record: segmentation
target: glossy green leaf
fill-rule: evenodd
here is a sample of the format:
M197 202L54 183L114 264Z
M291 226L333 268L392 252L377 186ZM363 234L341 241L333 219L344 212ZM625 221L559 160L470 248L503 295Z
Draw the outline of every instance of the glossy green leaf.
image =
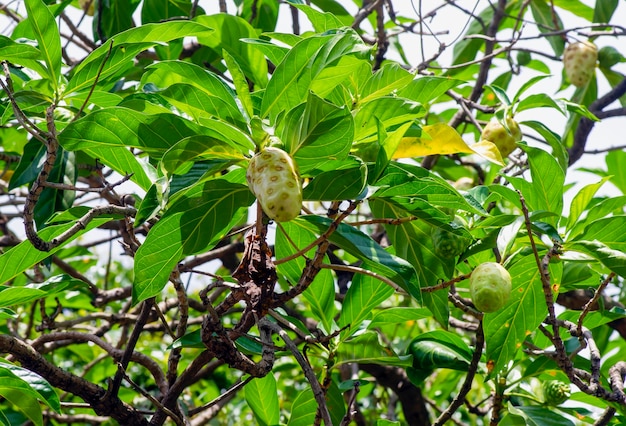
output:
M165 42L184 37L203 34L213 30L196 22L178 20L161 23L147 24L116 34L114 38L110 39L91 53L73 70L72 76L65 90L68 93L90 89L98 81L105 81L109 78L117 75L130 67L134 58L138 53L151 47L158 43Z
M323 33L335 29L341 28L345 26L343 22L337 18L334 14L327 12L321 12L308 5L302 4L293 4L293 6L302 11L307 17L311 23L316 33Z
M83 282L66 275L60 275L51 278L42 283L33 283L22 286L0 286L0 307L8 307L21 304L55 295L68 290L78 289L87 285Z
M486 313L483 320L486 345L486 358L489 363L493 362L493 372L499 373L515 355L528 335L534 332L547 315L547 309L539 270L536 265L534 256L530 255L522 257L507 269L512 277L512 289L510 298L505 307L498 311L491 313ZM551 264L551 270L553 282L559 282L558 265Z
M626 216L615 216L599 219L592 222L586 227L584 233L577 239L582 239L590 241L599 241L612 249L626 253Z
M605 177L598 182L587 185L577 192L573 199L571 204L569 217L568 217L566 229L570 231L579 220L582 213L588 208L590 203L597 192L609 178Z
M233 80L233 84L237 93L237 97L240 102L245 113L249 118L253 117L255 114L253 103L246 78L244 73L240 66L232 55L230 55L227 50L223 50L222 55L227 65L228 70Z
M370 76L360 90L360 98L359 102L364 103L390 94L395 91L400 90L407 86L413 80L414 76L398 64L392 62L388 62L379 70Z
M247 21L237 16L229 15L220 13L220 14L197 16L196 21L208 27L220 29L209 34L205 33L198 36L198 40L200 44L207 46L214 50L219 55L224 50L228 52L237 62L242 69L245 75L253 81L259 88L263 88L267 85L268 79L268 73L267 64L262 53L252 46L246 43L243 43L239 40L249 38L258 38L257 30L250 25Z
M560 136L548 128L544 123L537 121L524 121L520 123L538 132L551 147L553 156L555 157L564 172L568 169L568 154L562 141Z
M369 329L373 329L380 326L390 324L395 324L410 323L422 319L428 318L432 316L431 312L425 308L401 307L390 307L392 308L385 309L375 314L368 326Z
M592 22L597 23L606 23L610 22L618 6L619 0L604 0L595 2L595 6L594 8Z
M372 331L366 331L355 336L343 342L338 348L336 366L346 363L356 362L409 367L412 363L412 355L407 355L397 356L392 349L381 344L378 334Z
M312 81L320 74L323 69L340 59L343 55L363 52L368 49L353 30L339 31L332 35L314 36L304 39L291 49L284 59L276 68L266 88L261 109L261 117L270 116L273 121L280 112L290 110L307 98Z
M368 236L352 226L342 223L337 228L330 236L330 241L345 250L352 255L362 260L369 260L372 271L388 278L400 286L419 302L421 301L421 294L419 290L419 279L412 265L400 257L393 255L386 251L378 244ZM307 222L321 233L325 232L332 223L330 219L319 216L304 216L300 219Z
M170 173L176 173L181 169L185 170L187 167L191 167L195 161L212 160L223 160L238 161L246 159L241 150L241 149L228 140L220 140L209 136L201 135L193 135L185 138L176 143L166 151L162 158L161 163L162 168Z
M353 162L354 167L337 169L338 170L324 172L316 176L303 190L303 199L319 201L325 200L329 201L338 200L348 200L357 198L364 192L366 185L367 167L362 163L358 161Z
M349 287L342 304L341 314L338 321L339 328L348 327L342 331L342 340L358 331L360 324L366 319L371 318L373 308L379 305L390 297L394 292L393 288L385 283L370 276L361 274L355 274ZM369 269L368 262L364 262L361 266L365 269Z
M551 8L549 2L542 0L533 2L529 5L535 20L539 25L538 28L541 33L548 33L563 28L563 24L555 9ZM562 37L552 35L546 37L552 48L555 55L559 57L562 55L564 48L565 41Z
M243 169L229 177L202 182L191 187L179 194L160 220L150 231L135 257L135 280L133 284L133 301L137 303L160 293L165 286L174 267L184 256L195 254L213 247L247 211L247 207L255 200L247 186L237 182L243 180Z
M362 104L356 112L354 119L355 131L354 141L361 143L370 142L378 137L379 121L385 129L392 129L396 126L401 125L405 123L414 121L423 115L424 111L422 105L404 98L387 96L378 98L366 103Z
M550 224L555 225L562 212L563 206L563 194L565 179L565 174L555 158L545 151L522 144L522 148L528 153L532 182L522 178L507 178L513 185L517 189L522 193L529 211L535 211L542 210L556 213L557 217L547 220Z
M515 407L509 402L508 407L509 416L517 416L522 418L526 425L533 426L574 426L573 422L562 414L554 411L554 410L546 407L532 406L521 406Z
M54 411L59 412L61 408L58 395L48 381L30 370L5 362L3 359L0 363L0 369L6 377L14 376L27 384L35 394L35 397L44 403Z
M43 58L41 52L35 47L26 43L21 43L13 40L8 37L0 35L0 58L14 64L23 66L34 70L44 78L48 76L48 70L38 62Z
M420 283L423 287L436 285L442 279L447 279L451 277L454 265L449 262L443 262L441 258L435 254L431 238L431 227L420 221L413 221L396 225L385 225L387 234L395 249L396 254L410 263L416 270ZM430 293L422 293L423 304L432 312L436 320L445 326L448 321L448 312L447 290ZM401 218L407 216L407 211L394 203L383 199L370 201L370 206L376 218Z
M611 176L610 180L622 193L626 195L626 171L623 165L626 160L626 152L621 150L615 150L608 153L606 157L607 172L609 176Z
M311 389L310 388L306 388L299 393L295 398L292 405L291 412L287 426L309 426L314 423L316 411L317 411L317 403Z
M407 352L413 356L412 373L413 378L424 379L437 369L444 368L463 371L467 371L473 355L473 352L459 336L453 333L442 330L437 330L424 333L413 339L407 348Z
M285 150L294 157L303 173L320 163L330 160L343 160L347 158L354 136L354 125L351 113L347 108L341 108L327 102L310 93L306 102L299 105L287 113L277 128L276 133L285 145Z
M626 196L617 196L603 199L588 210L585 219L577 222L574 226L570 233L570 239L580 239L580 233L584 231L585 227L594 221L603 218L608 215L623 212L623 206L626 205Z
M280 410L278 397L276 380L271 373L261 378L255 378L244 386L244 396L256 419L259 425L264 426L278 425L279 421Z
M56 92L60 81L62 60L61 53L61 43L59 30L53 15L44 2L40 0L25 0L25 5L29 21L38 44L39 50L47 67L51 85ZM27 53L29 49L25 49Z
M55 248L48 252L43 252L34 248L28 240L22 242L0 255L0 282L5 283L62 249L66 245L77 238L95 228L114 219L110 216L101 216L91 221L87 226L72 237L64 244ZM74 221L60 225L52 225L45 228L39 232L41 238L48 241L60 235L74 225Z
M335 295L335 285L331 271L327 269L321 269L303 295L310 305L314 316L321 321L325 330L331 331L336 311L334 303ZM294 254L297 250L305 247L317 238L315 233L303 226L301 222L296 220L282 223L276 235L275 255L278 260ZM302 256L277 266L277 272L286 276L293 285L298 282L307 263ZM305 254L310 258L315 254L315 247Z
M595 240L596 241L579 241L569 242L564 246L564 250L568 251L569 250L585 254L591 258L597 260L606 267L620 276L626 277L626 253L613 249L599 241Z
M442 77L430 76L416 76L408 85L398 91L398 96L425 105L434 101L440 96L444 94L449 90L462 84L464 81L455 79Z

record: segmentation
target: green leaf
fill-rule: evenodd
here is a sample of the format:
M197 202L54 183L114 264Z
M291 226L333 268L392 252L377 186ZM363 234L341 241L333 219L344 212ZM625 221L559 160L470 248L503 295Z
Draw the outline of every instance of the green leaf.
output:
M276 68L267 86L261 107L261 117L270 116L273 122L280 112L290 110L307 98L311 84L324 68L328 67L345 55L363 52L369 48L365 46L358 35L352 30L339 31L332 35L313 36L302 40L288 52L284 59Z
M522 178L507 178L522 194L530 211L534 211L543 210L555 213L557 217L547 219L548 223L555 225L561 215L563 207L563 194L565 179L565 174L555 158L545 151L522 144L521 146L528 156L531 173L532 182Z
M214 74L194 64L178 61L164 61L149 66L141 81L141 85L152 84L161 89L158 93L179 109L190 114L196 121L203 116L217 117L237 126L242 129L246 129L246 121L242 114L236 101L234 92L219 78Z
M168 150L184 138L199 135L203 135L223 141L230 140L221 134L221 129L216 124L215 129L198 125L177 115L167 113L159 114L148 114L121 107L115 107L96 111L68 125L59 136L59 142L67 150L80 150L122 174L133 173L132 179L146 191L152 184L150 166L142 163L128 150L128 146L138 148L158 159Z
M423 380L435 370L441 368L445 368L462 371L467 371L470 363L473 356L473 352L465 342L456 334L442 330L436 330L421 334L412 340L406 351L413 356L412 373L412 377Z
M446 93L447 91L464 83L464 81L462 80L443 77L427 76L418 76L402 89L399 89L398 96L425 105L434 101L440 96Z
M336 312L334 301L335 297L335 289L333 277L331 271L327 269L321 269L303 295L307 302L311 305L311 309L315 317L321 321L326 331L330 332ZM315 233L303 226L302 222L296 220L282 223L276 232L275 255L277 259L285 258L295 253L297 250L292 244L301 249L314 241L317 237ZM277 265L277 272L286 276L293 285L298 282L307 263L303 257L299 257ZM305 254L310 258L314 257L315 247Z
M484 314L484 327L486 346L486 358L488 362L493 362L493 372L498 373L513 359L527 336L534 332L547 315L547 309L541 281L541 274L536 265L534 256L530 255L521 258L508 269L512 279L512 289L510 298L505 307L498 311ZM558 273L555 273L553 278L558 281Z
M378 306L393 294L394 290L385 283L370 276L361 274L355 274L346 294L343 302L340 316L338 322L340 328L348 327L342 331L342 341L352 335L358 330L361 323L370 317L374 307ZM360 266L365 269L370 269L367 261Z
M597 260L610 270L622 277L626 277L626 255L624 252L613 249L602 243L596 240L597 241L576 241L566 243L563 248L566 251L573 251L585 254L591 258ZM584 261L586 259L579 259Z
M47 69L38 62L42 57L41 52L35 47L29 44L17 42L5 36L0 36L0 58L14 64L23 66L36 71L41 77L45 78L49 75Z
M335 170L323 172L316 176L303 190L303 199L319 201L348 200L357 198L364 192L366 185L367 167L360 161L355 159L348 162L328 162L328 165L335 163L339 163L343 165Z
M408 367L412 365L412 355L397 356L391 349L384 346L380 343L378 334L372 331L365 331L365 332L352 337L339 345L337 351L337 361L334 366L336 367L342 364L355 362Z
M251 408L258 423L263 426L270 426L279 424L279 416L280 412L276 381L272 373L260 378L255 378L244 386L244 395L249 407Z
M391 62L387 62L377 71L368 78L360 91L360 97L359 102L364 103L378 98L382 96L388 95L395 91L400 90L407 86L413 80L414 76L403 68L397 63Z
M60 81L62 60L61 55L61 44L59 30L53 15L44 2L40 0L26 0L25 5L29 22L38 44L39 50L47 66L50 83L56 93Z
M609 23L614 13L618 6L619 0L604 0L595 2L595 5L592 22L597 23Z
M306 103L300 104L287 113L276 129L276 133L285 145L285 150L293 156L304 174L313 167L329 160L342 160L346 159L350 150L354 135L354 123L350 111L346 108L341 108L327 102L313 94L309 94Z
M440 257L435 254L431 238L431 227L420 221L414 221L397 225L385 225L388 236L393 245L396 254L410 263L417 272L422 287L436 285L440 279L447 279L451 277L454 265L448 261L444 263ZM436 320L445 326L448 322L448 312L447 290L421 294L424 304L433 314ZM406 211L394 203L383 199L370 201L370 207L375 217L380 218L400 218L408 216Z
M375 314L367 328L369 329L373 329L380 326L390 324L400 324L408 322L413 322L420 319L428 318L432 316L431 312L425 308L401 307L393 307L391 308L385 309Z
M337 245L359 259L371 261L370 266L372 271L388 278L400 286L419 302L421 301L421 294L419 290L419 279L413 266L402 258L389 253L367 235L354 227L341 223L329 238L331 242ZM332 220L319 216L303 216L299 219L306 221L320 233L324 232L331 226Z
M59 412L61 408L59 398L53 387L51 386L49 382L39 375L29 370L9 363L1 359L0 364L0 368L4 377L15 377L26 383L35 394L36 398L43 402L54 411Z
M293 6L302 11L307 17L313 26L315 33L323 33L327 31L344 27L344 23L333 14L328 12L321 12L308 5L302 4L293 4Z
M255 48L251 45L246 43L242 43L240 39L257 38L257 30L250 25L247 21L237 16L219 13L219 14L197 16L196 21L208 27L220 29L209 34L206 33L198 36L198 43L213 49L219 56L223 50L228 52L236 61L242 69L245 75L249 78L260 88L266 87L268 80L268 73L267 64L263 55Z
M68 290L83 288L87 285L84 282L73 278L67 275L60 275L51 278L42 283L33 283L22 286L0 286L0 307L8 307L44 298L61 293Z
M309 426L314 423L316 411L317 411L317 403L311 389L310 388L306 388L297 395L292 404L290 417L287 426Z
M561 20L554 9L544 0L531 2L530 7L534 18L538 25L538 28L541 33L547 33L564 28ZM553 35L546 37L552 48L556 56L560 57L563 53L565 41L562 37Z
M570 214L567 221L566 229L567 231L571 230L578 221L582 213L588 208L590 203L597 192L610 177L606 177L595 183L587 185L577 192L572 201L570 209Z
M244 72L234 57L225 50L223 50L222 55L227 65L228 70L233 80L233 84L240 102L244 111L249 118L253 117L255 114L252 97L251 97L247 81Z
M113 219L111 216L100 216L91 221L85 228L66 241L66 243L46 252L38 250L27 240L22 242L0 255L0 282L5 283L57 252L70 242L93 229ZM72 222L59 225L55 225L49 226L39 232L39 236L43 239L47 241L59 236L73 226L76 222Z
M553 155L556 159L564 172L568 169L568 154L562 141L560 136L551 130L544 124L542 122L534 121L524 121L520 123L527 127L529 127L539 133L551 147Z
M509 416L517 416L522 417L526 425L533 426L574 426L574 423L562 414L549 408L534 406L513 406L509 401L508 408Z
M173 268L184 256L195 254L211 248L246 214L248 206L255 200L247 186L236 181L243 181L243 170L239 169L226 177L198 183L179 194L157 224L149 232L144 242L135 255L135 280L133 284L133 302L136 303L159 294L166 284Z
M165 42L184 37L200 35L213 30L196 22L178 20L163 23L147 24L116 34L114 38L108 40L102 45L89 54L73 71L72 76L64 92L70 93L89 89L98 81L103 82L120 74L130 67L137 54L161 42Z
M626 194L626 170L623 166L626 160L626 152L622 150L615 150L608 153L606 157L607 172L610 177L611 175L610 181L623 193L621 194Z
M237 161L244 160L245 156L242 154L241 149L228 140L220 140L209 136L201 135L194 135L185 138L176 143L166 151L162 158L161 163L162 168L171 174L178 173L181 169L186 170L193 165L194 161L213 160L224 160Z
M424 112L423 107L419 104L410 100L397 97L387 96L381 97L360 105L354 117L354 121L355 131L354 140L359 143L371 142L376 140L379 132L379 121L385 129L390 129L408 122L413 122L422 116Z
M621 215L598 219L590 223L586 226L585 231L576 239L582 239L590 241L596 240L601 242L612 249L617 250L622 252L626 252L626 216Z
M94 33L94 39L104 38L101 41L107 40L128 29L134 27L133 14L139 2L135 0L119 0L112 2L106 1L97 5L98 19L98 28Z
M529 89L537 83L542 80L551 76L549 75L538 75L540 76L535 76L527 80L517 91L513 97L511 101L512 104L516 104L520 100L522 95ZM519 105L514 109L519 112ZM524 102L523 100L520 102Z

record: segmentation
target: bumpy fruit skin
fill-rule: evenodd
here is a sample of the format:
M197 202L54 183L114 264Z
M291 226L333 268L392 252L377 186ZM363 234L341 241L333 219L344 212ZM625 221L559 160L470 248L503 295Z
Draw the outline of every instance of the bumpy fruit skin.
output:
M288 153L278 148L268 147L256 154L250 161L246 175L249 187L259 201L263 210L270 219L280 222L290 221L299 215L302 205L302 190L296 165Z
M570 396L570 388L569 384L562 382L558 380L549 380L544 382L543 381L542 390L543 388L544 399L546 404L552 406L556 406L561 404L567 400Z
M476 308L483 312L494 312L505 306L510 296L511 290L511 278L509 272L498 263L488 262L475 267L470 277L470 292L471 298Z
M566 75L569 81L575 86L580 88L586 86L594 74L598 53L597 47L593 43L587 42L576 42L568 45L563 56L563 63Z
M441 228L433 228L431 233L435 254L441 258L450 259L460 255L465 251L472 241L459 235L458 235ZM455 223L459 226L463 226L457 218L456 218L453 222L453 227Z
M516 142L522 139L522 134L518 124L514 119L507 117L506 122L509 131L498 121L496 117L494 116L484 128L481 135L481 140L486 140L491 142L496 145L501 154L504 158L508 157L516 148Z

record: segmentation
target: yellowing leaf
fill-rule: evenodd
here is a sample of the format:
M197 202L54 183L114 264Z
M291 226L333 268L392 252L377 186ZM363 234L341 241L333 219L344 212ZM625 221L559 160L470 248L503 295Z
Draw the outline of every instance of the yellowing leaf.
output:
M444 155L460 153L474 153L492 162L500 165L504 164L501 156L497 148L491 142L485 141L480 142L471 146L466 143L455 129L444 123L435 123L437 124L424 126L422 130L424 134L423 137L406 137L401 140L399 145L393 156L394 159L405 158L411 158L432 155Z

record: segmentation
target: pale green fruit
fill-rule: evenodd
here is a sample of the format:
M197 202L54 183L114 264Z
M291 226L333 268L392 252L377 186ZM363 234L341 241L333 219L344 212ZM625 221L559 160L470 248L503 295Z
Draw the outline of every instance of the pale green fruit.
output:
M487 262L476 267L473 271L470 277L470 292L471 298L476 308L483 312L494 312L505 306L510 296L511 290L511 277L508 271L498 263L492 262Z
M563 63L566 75L569 81L575 86L580 88L586 86L594 74L598 55L597 47L592 43L583 41L569 44L566 49L563 56Z
M522 134L518 124L514 119L507 117L506 122L509 131L500 123L496 117L492 117L481 133L481 140L486 140L493 143L499 150L503 158L508 157L517 147L516 142L521 140Z
M247 170L246 177L250 188L259 201L263 210L270 219L280 222L290 221L299 215L302 205L302 190L296 164L286 151L274 147L268 147L258 153L251 159Z

